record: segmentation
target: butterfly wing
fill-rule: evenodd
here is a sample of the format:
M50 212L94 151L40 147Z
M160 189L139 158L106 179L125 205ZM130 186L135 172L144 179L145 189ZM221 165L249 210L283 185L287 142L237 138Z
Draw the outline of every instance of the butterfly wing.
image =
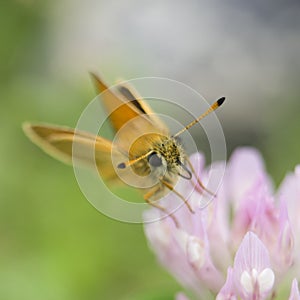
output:
M135 106L136 109L147 118L151 120L151 123L155 125L157 127L155 128L160 128L161 132L161 133L168 134L169 130L165 123L157 116L151 108L146 102L142 100L142 98L138 93L132 86L127 83L119 83L117 87L118 90L120 94L121 94L129 101L131 105Z
M114 147L113 148L111 142L101 137L92 135L85 132L75 131L72 129L65 127L41 124L33 124L27 123L23 125L24 131L30 140L51 156L65 163L70 164L74 162L73 158L75 158L75 162L81 165L92 167L96 163L97 168L104 180L111 181L118 179L118 177L113 166L112 159L112 155L116 164L122 162L126 157Z
M129 98L133 95L129 89L125 89L131 94L123 95L126 93L124 87L123 92L114 91L108 87L100 77L92 73L91 74L98 92L101 93L102 102L109 116L109 118L113 127L117 133L117 140L118 146L128 153L131 145L136 138L145 134L146 133L157 133L163 135L167 135L168 132L166 127L155 121L155 118L149 117L148 113L152 112L152 110L140 100Z

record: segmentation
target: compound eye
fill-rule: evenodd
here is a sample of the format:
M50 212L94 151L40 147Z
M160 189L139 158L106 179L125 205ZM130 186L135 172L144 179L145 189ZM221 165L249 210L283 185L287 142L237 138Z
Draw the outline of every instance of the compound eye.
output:
M151 153L148 157L148 161L150 165L154 167L158 167L162 165L162 158L158 156L156 152Z

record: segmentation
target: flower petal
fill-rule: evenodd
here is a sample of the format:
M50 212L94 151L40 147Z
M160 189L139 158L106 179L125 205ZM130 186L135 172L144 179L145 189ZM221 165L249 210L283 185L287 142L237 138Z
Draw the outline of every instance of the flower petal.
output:
M300 217L299 219L300 211L300 200L299 202L300 194L300 164L295 169L295 173L287 174L285 178L280 186L277 196L279 198L280 202L284 202L287 208L288 213L288 217L290 221L291 226L293 230L295 241L295 248L298 249L300 248ZM298 257L298 261L300 262L300 257Z
M245 236L235 256L233 272L234 274L234 281L242 299L251 299L257 297L263 299L268 295L273 287L275 276L273 270L270 269L269 255L267 249L254 233L248 232Z
M231 267L229 267L227 271L227 276L225 284L223 286L218 294L216 298L216 300L236 300L237 298L236 294L235 293L233 279L233 271Z
M256 149L248 147L243 147L235 150L230 159L228 166L227 183L230 193L230 198L232 199L236 206L248 191L260 178L264 179L269 187L271 186L270 181L265 171L265 168L263 160L260 154Z
M190 263L200 269L204 265L205 259L205 246L203 242L199 239L195 237L190 237L187 246L187 256Z
M187 247L187 259L200 281L206 285L209 289L215 292L219 290L223 283L224 279L220 271L216 268L211 259L209 252L209 246L208 241L206 237L202 240L196 237L190 236L188 240Z
M241 276L241 277L240 281L243 287L247 293L252 293L254 289L252 278L252 276L246 271L244 271Z
M283 273L292 265L294 257L294 236L290 220L289 219L288 213L285 201L281 201L279 211L280 209L279 222L279 232L278 239L277 243L278 247L272 257L276 258L276 262L278 267L278 273Z
M289 298L289 300L300 300L300 296L298 284L297 279L295 278L292 283L291 290Z
M260 292L262 293L266 293L270 291L273 287L275 279L275 276L273 271L269 268L265 268L263 271L258 274L257 279L257 280L259 283Z
M300 210L300 205L298 200L300 195L300 165L298 165L295 169L294 173L290 173L286 175L284 179L279 188L278 193L277 193L279 197L283 197L286 201L288 208L289 215L292 220L298 221L297 223L299 224L298 218Z

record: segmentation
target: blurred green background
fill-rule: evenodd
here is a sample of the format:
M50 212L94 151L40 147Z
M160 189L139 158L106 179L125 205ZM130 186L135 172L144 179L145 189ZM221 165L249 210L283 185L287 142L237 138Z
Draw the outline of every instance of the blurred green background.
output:
M0 31L1 35L0 58L0 135L2 140L0 147L0 299L71 299L172 299L174 294L182 288L158 265L154 256L148 248L142 225L125 224L105 217L93 208L79 190L72 169L50 158L28 141L21 129L22 122L28 120L42 121L74 127L83 109L95 95L88 76L88 70L100 70L111 84L119 76L127 79L144 76L160 76L175 79L190 85L210 100L222 95L227 95L227 104L217 113L224 129L229 154L238 145L253 145L263 153L268 171L278 186L286 173L299 163L300 95L299 79L300 71L300 59L299 28L300 18L298 1L255 1L247 2L163 1L65 1L7 0L0 3Z

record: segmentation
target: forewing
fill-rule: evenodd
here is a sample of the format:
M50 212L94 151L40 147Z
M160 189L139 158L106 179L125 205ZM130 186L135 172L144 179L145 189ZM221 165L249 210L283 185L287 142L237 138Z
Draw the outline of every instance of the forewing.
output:
M138 110L119 95L118 95L107 86L101 78L93 73L91 75L95 84L97 91L101 94L102 102L108 114L113 127L117 131L125 124L129 121L139 116L140 112ZM144 121L146 126L151 126L152 124L145 117Z
M112 155L117 163L126 160L126 157L114 147L113 148L111 142L101 137L92 135L85 132L75 131L72 129L65 127L49 125L31 124L26 123L23 127L25 133L34 143L51 156L65 163L70 164L74 161L71 157L75 158L75 162L81 165L91 167L96 163L97 168L103 179L109 181L117 179L118 177L114 169L112 161Z
M166 125L158 116L152 109L142 98L138 93L132 86L127 83L119 83L117 87L118 91L133 105L134 105L137 110L146 117L150 119L153 124L155 124L156 128L160 129L161 133L168 134L169 132L168 128Z
M145 134L146 133L155 133L166 134L165 129L158 125L155 121L148 117L146 113L143 112L143 108L139 110L138 105L132 103L131 99L128 99L119 92L115 92L108 88L108 86L103 82L101 78L91 72L98 92L101 93L102 102L109 116L109 118L117 134L117 142L120 148L122 148L127 153L132 143L136 138Z

